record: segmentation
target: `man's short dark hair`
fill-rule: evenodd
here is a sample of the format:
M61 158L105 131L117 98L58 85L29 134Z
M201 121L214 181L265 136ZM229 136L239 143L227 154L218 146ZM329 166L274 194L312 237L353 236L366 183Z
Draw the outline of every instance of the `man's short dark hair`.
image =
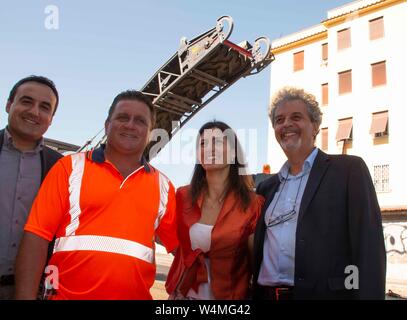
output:
M56 97L56 102L55 109L53 113L54 114L55 114L59 101L59 95L55 85L53 81L46 77L42 76L31 75L29 76L24 78L20 80L14 85L9 94L8 100L11 104L14 100L17 91L19 87L25 83L30 82L35 82L48 86L53 92Z
M154 128L155 122L155 117L156 115L154 106L151 100L145 95L142 92L134 90L127 90L118 94L114 99L111 106L110 107L108 112L108 116L107 120L111 120L110 119L114 111L116 106L120 101L125 100L133 100L138 101L144 103L148 106L149 109L151 114L151 118L152 128Z

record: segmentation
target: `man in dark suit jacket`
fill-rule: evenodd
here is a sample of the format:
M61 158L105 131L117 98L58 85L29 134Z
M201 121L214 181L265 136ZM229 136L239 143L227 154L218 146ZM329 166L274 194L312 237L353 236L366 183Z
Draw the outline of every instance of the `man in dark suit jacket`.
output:
M256 191L267 199L255 232L254 243L254 299L383 299L385 292L386 254L384 244L380 210L372 181L367 167L360 157L345 155L328 155L313 146L321 121L321 113L314 97L300 89L286 87L279 91L273 100L270 110L270 115L276 138L286 155L288 160L278 174L261 183Z
M50 125L58 104L58 93L53 82L45 77L37 76L30 76L20 80L15 84L10 92L6 106L6 111L9 115L7 128L0 130L0 271L0 299L12 299L14 294L14 263L26 220L32 204L41 183L52 166L62 155L44 145L43 136Z

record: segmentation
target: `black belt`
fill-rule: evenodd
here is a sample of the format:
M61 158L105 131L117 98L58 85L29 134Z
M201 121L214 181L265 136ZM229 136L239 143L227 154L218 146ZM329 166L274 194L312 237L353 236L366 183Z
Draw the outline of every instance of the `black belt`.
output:
M0 276L0 287L3 286L11 286L15 284L15 280L14 275L4 275Z
M264 286L258 285L259 295L260 298L266 300L293 300L294 296L294 287L292 286Z

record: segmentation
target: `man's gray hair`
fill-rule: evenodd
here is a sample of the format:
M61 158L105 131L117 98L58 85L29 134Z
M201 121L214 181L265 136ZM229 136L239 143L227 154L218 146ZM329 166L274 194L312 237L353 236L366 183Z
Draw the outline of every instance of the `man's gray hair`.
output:
M288 101L297 100L304 102L307 108L308 114L312 122L317 123L318 129L321 124L322 120L322 112L320 111L319 104L316 99L314 95L306 92L302 89L294 87L287 86L280 89L273 97L269 109L269 116L274 128L274 120L276 109L281 106Z

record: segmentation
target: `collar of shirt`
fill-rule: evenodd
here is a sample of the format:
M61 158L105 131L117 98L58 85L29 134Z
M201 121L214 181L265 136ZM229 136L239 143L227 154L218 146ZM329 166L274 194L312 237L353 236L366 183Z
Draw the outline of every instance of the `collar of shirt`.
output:
M105 156L105 144L101 144L98 148L92 149L94 150L90 153L90 159L94 162L98 163L102 163L106 161ZM141 158L141 164L143 165L144 169L147 173L150 173L151 171L150 165L148 163L144 155Z
M3 146L4 146L10 150L16 150L20 151L15 147L13 140L13 138L10 133L8 129L8 127L6 127L4 131L4 137ZM43 150L44 143L44 139L42 137L38 142L36 146L33 150L22 152L23 153L30 153L37 154Z
M285 162L282 167L278 173L278 176L281 183L285 179L289 180L291 178L300 178L305 175L309 173L311 169L315 159L318 153L318 148L314 147L313 151L310 154L304 162L301 172L297 175L295 177L290 175L289 172L290 165L289 165L288 161Z

